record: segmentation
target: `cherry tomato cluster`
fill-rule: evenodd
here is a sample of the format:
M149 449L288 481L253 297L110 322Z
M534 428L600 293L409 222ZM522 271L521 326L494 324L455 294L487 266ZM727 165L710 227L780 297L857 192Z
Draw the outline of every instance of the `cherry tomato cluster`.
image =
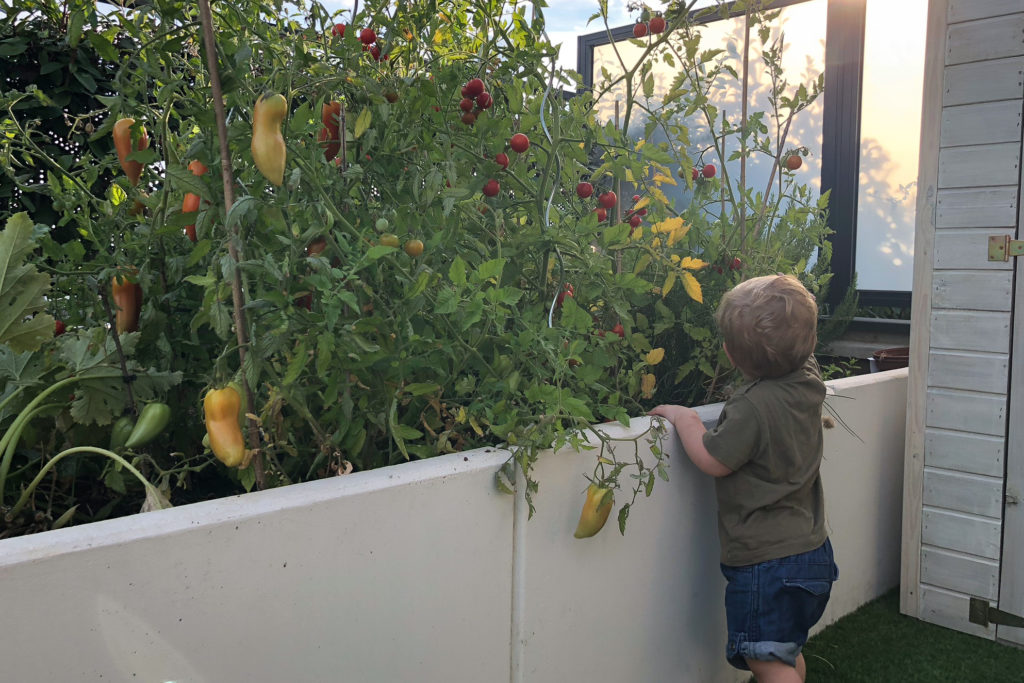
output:
M524 154L530 147L529 137L522 133L516 133L508 140L508 147L518 154ZM498 195L500 191L500 184L497 180L492 178L487 181L481 190L486 197L494 197ZM504 170L508 168L510 161L508 155L504 153L499 153L495 155L494 161ZM484 91L482 91L476 96L478 105L481 96L488 94ZM467 85L467 87L475 81L479 81L479 79L473 79ZM482 80L479 87L483 87Z
M611 191L607 191L598 196L598 202L599 206L596 210L599 222L604 222L607 218L607 211L615 206L617 202L617 197L615 193ZM577 196L581 199L587 199L593 195L594 189L591 183L587 182L581 182L577 184L576 190Z
M462 110L461 121L466 125L473 125L480 114L493 106L493 97L486 91L484 81L479 78L472 78L461 89L462 98L458 106Z
M639 209L631 209L627 214L628 222L631 227L630 234L632 235L635 229L641 225L643 216L647 214L647 208L641 208ZM634 205L639 202L641 198L640 195L634 195L632 198Z
M646 22L641 20L636 23L633 28L633 36L638 39L642 38L648 34L659 34L665 31L666 27L666 20L661 15L657 15Z
M701 168L693 167L691 174L692 181L696 181L701 178L710 179L716 175L717 170L714 164L704 164Z
M376 220L375 227L381 234L378 241L380 245L398 248L400 244L400 240L397 234L389 232L390 224L386 218L381 217ZM414 238L406 241L402 246L403 249L410 257L415 258L419 257L424 252L424 243L419 239Z
M737 257L735 257L730 260L727 260L726 266L731 271L741 270L743 267L743 262ZM724 274L724 269L722 265L716 265L712 268L719 274Z
M378 36L373 28L368 27L363 29L359 32L358 39L362 43L364 52L369 52L375 61L389 61L389 55L381 55L381 50L378 44ZM345 23L336 23L331 30L332 36L339 38L343 38L347 27Z

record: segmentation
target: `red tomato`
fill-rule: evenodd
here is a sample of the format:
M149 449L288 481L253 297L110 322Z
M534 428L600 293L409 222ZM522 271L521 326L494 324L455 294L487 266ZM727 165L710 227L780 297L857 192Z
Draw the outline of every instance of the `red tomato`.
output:
M481 92L476 98L476 102L478 106L482 109L489 109L493 104L493 99L491 95L486 92Z
M798 155L790 155L785 161L785 165L788 170L794 171L799 169L802 165L802 158Z
M570 297L574 297L574 289L571 283L565 283L562 291L558 295L556 301L556 306L561 306L563 303L566 296Z
M635 215L630 218L629 223L632 228L638 227L642 223L642 219L639 215Z
M527 151L530 145L529 139L525 134L517 133L510 138L509 143L510 148L514 151L521 154Z
M61 320L57 319L55 321L55 331L54 335L59 336L65 333L66 329L65 323Z
M339 37L344 37L346 26L347 25L340 23L334 25L332 29L332 35Z
M459 104L459 108L464 112L469 112L473 110L474 104L473 100L469 98L463 98Z
M611 191L603 193L599 196L598 200L601 206L606 209L611 209L616 205L617 197L615 193Z
M485 88L484 82L479 78L473 78L467 82L465 88L468 97L474 98L484 92Z
M660 15L659 15L652 18L649 23L650 32L653 34L659 34L665 30L666 26L666 20Z
M625 333L624 329L621 323L617 323L611 330L612 333L617 335L624 339Z
M325 238L321 236L316 238L306 246L306 252L307 256L316 256L323 252L327 246L327 242Z
M702 175L706 178L713 178L716 174L716 167L712 164L706 164L702 170Z
M634 25L633 30L633 36L638 39L643 37L647 35L648 30L646 23L639 22Z
M371 28L365 28L361 30L359 36L359 40L365 45L370 45L377 42L377 37L375 31Z
M584 199L588 198L592 195L593 191L593 187L590 183L586 182L580 182L577 186L576 191L579 198Z
M500 185L497 180L491 178L484 186L482 191L485 196L490 197L494 197L499 193L500 189Z
M495 157L495 162L499 164L503 169L507 169L509 165L509 159L507 155L503 153L498 153Z
M602 208L598 208L596 211L599 222L604 222L607 218L607 213L606 209Z

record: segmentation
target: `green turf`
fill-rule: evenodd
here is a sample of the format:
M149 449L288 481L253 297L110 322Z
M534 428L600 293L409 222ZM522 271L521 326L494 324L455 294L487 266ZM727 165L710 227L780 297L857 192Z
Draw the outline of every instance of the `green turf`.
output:
M1024 683L1024 650L923 622L900 614L898 590L894 590L839 620L811 639L803 648L808 670L807 682L814 683Z

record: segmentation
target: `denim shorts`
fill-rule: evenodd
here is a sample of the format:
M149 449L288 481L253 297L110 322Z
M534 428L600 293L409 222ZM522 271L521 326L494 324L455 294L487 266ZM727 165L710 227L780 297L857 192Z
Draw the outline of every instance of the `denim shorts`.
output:
M796 658L807 640L809 630L821 617L827 604L833 582L838 579L838 569L834 562L832 546L827 538L823 545L811 551L745 566L720 565L727 582L725 600L728 630L727 659L736 668L750 670L745 659L781 661L795 667Z

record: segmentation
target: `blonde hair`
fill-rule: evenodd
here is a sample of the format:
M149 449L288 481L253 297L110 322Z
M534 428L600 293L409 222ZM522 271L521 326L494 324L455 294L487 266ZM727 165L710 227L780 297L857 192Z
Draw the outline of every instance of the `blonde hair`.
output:
M753 278L741 283L724 295L716 313L716 320L733 363L749 376L756 378L770 378L785 375L801 367L814 350L817 340L817 324L818 310L814 297L797 278L791 275L776 275Z

